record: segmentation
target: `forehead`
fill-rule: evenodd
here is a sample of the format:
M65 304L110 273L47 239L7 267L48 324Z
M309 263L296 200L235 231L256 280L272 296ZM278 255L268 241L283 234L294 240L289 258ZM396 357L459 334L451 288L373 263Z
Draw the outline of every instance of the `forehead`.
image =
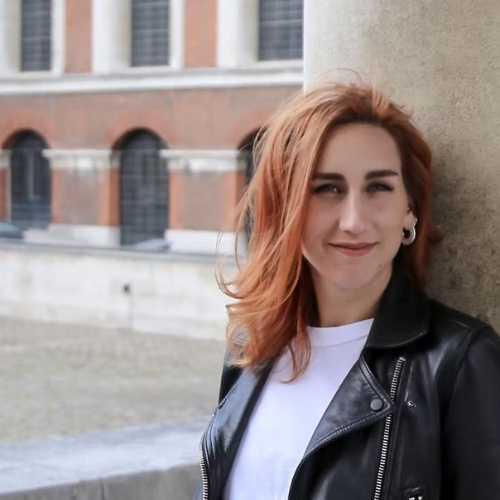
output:
M346 178L349 174L364 173L373 170L387 169L389 168L401 173L401 162L397 144L390 134L383 128L368 124L349 124L338 127L327 138L315 172L335 172L342 173Z

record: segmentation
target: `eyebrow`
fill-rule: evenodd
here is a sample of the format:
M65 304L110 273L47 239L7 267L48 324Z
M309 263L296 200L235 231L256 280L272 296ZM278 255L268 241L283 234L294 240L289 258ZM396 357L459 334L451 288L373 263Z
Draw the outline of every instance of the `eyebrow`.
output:
M385 170L380 170L368 172L365 176L365 180L368 180L376 178L396 176L401 175L397 172L389 169L383 169ZM315 173L312 178L314 180L337 180L342 181L346 178L341 174L324 172L326 173Z

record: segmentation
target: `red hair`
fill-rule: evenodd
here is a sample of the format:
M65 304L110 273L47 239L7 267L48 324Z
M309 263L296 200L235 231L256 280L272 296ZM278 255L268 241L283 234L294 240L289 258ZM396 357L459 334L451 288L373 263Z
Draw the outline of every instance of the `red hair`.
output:
M335 128L352 123L365 123L384 128L395 140L401 157L403 181L412 203L411 209L418 219L418 235L412 246L402 246L396 258L409 272L419 287L424 287L428 264L430 247L441 239L441 234L431 217L432 156L429 146L412 121L411 116L381 92L370 86L329 84L299 94L279 109L258 138L254 152L256 166L254 175L239 205L238 233L244 233L245 222L250 215L253 227L248 247L248 258L243 268L238 264L238 275L231 281L219 277L219 284L223 292L236 301L227 306L229 321L227 331L229 347L236 356L235 365L257 368L279 356L287 345L291 348L294 365L294 379L304 371L309 360L310 348L306 327L317 314L311 276L302 254L302 236L308 201L310 180L321 155L325 142ZM295 338L294 346L290 342Z

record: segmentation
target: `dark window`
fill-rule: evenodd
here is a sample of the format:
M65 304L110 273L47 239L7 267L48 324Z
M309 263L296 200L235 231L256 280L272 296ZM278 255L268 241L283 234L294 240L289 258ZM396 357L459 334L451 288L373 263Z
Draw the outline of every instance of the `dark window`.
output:
M22 229L35 228L45 228L51 221L51 174L48 160L44 158L42 153L47 146L43 138L33 132L25 132L20 134L14 139L11 149L11 174L10 178L11 190L11 222Z
M169 25L169 0L132 0L132 52L131 62L132 66L146 66L169 65L169 38L170 34Z
M249 136L243 143L242 147L240 149L240 157L245 163L245 178L246 186L248 186L253 178L255 165L254 150L255 143L257 138L258 132L255 132ZM251 235L253 223L251 213L247 212L245 219L245 235L248 243Z
M51 13L52 11L51 0L22 0L21 9L21 71L47 71L51 69Z
M258 58L263 61L270 60L279 60L302 59L303 55L303 0L259 0L259 45Z
M131 134L122 147L120 171L120 213L121 245L132 245L154 239L163 239L165 231L168 227L168 179L167 162L160 157L160 151L165 148L163 142L155 135L146 131L138 131Z

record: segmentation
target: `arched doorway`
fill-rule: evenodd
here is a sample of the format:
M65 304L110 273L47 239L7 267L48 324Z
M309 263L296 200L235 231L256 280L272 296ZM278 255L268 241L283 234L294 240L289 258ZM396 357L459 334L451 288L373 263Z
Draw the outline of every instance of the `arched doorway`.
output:
M168 225L168 210L169 206L168 193L168 173L166 160L160 157L160 151L166 147L163 142L157 135L145 130L138 130L129 134L123 143L121 150L120 173L120 201L119 205L120 215L121 245L133 245L150 240L163 238Z
M45 228L51 223L51 173L49 162L43 155L43 150L47 149L47 144L41 136L31 131L26 131L15 136L12 142L11 149L10 172L10 219L13 224L24 230L32 228Z

